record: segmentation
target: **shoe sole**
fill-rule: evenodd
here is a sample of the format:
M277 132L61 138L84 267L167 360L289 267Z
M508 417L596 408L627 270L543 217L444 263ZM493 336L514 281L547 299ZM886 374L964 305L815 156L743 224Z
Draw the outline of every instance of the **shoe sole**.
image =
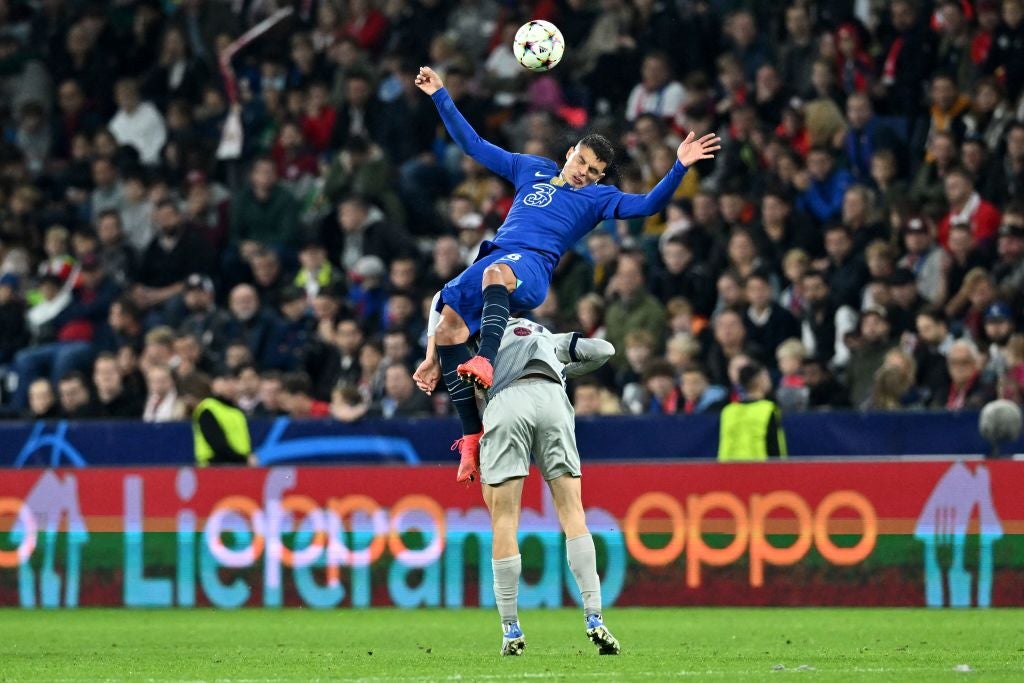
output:
M481 378L472 373L457 373L459 378L465 383L483 390L489 390L493 385L493 380L485 383Z
M505 639L501 651L501 656L521 656L525 649L526 644L525 637L520 637L509 639Z
M587 636L599 649L599 655L619 655L621 648L619 642L611 634L606 627L603 626L587 630Z

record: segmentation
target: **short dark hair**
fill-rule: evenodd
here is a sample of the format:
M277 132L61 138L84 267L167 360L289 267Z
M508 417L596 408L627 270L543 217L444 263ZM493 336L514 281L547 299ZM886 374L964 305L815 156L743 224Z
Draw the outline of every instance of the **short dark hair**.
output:
M652 362L648 367L643 374L643 381L646 382L651 379L657 377L671 377L675 382L675 371L672 365L666 360L659 359Z
M592 150L598 160L604 162L608 167L613 164L615 156L614 147L610 141L602 135L595 133L589 133L579 140L578 145L586 146Z
M766 271L758 269L750 273L745 279L743 283L745 287L751 280L760 280L766 284L771 285L771 277Z
M928 306L920 310L917 314L918 317L923 316L929 318L936 323L948 325L948 318L941 306Z
M294 394L311 395L311 381L309 375L304 372L293 372L285 374L282 378L282 383L284 392L290 394Z
M758 362L751 360L739 370L738 379L741 386L748 391L752 389L757 378L765 368Z
M59 378L59 383L72 382L78 382L87 388L88 387L88 383L84 374L80 371L76 370L71 370Z
M816 278L821 279L827 286L829 283L828 276L824 271L817 269L809 269L802 274L801 279L805 280L809 278Z
M691 363L684 367L680 375L693 374L699 374L706 379L710 379L707 370L700 363Z

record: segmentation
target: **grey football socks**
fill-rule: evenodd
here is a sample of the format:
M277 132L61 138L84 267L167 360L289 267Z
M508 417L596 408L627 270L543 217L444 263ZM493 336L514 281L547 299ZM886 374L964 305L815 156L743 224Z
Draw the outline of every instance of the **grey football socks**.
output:
M574 576L582 597L585 615L601 614L601 602L600 581L596 568L596 551L592 536L590 533L566 540L566 550L569 567Z
M492 561L494 594L498 611L503 624L518 622L518 591L521 572L521 554Z

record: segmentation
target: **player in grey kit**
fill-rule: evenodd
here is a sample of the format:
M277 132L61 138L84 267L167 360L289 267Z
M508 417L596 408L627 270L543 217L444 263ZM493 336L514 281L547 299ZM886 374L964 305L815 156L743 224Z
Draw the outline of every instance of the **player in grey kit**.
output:
M492 520L492 563L495 599L503 627L502 655L522 655L526 642L518 620L517 604L521 562L517 538L523 483L528 473L531 452L549 488L566 541L567 560L583 598L586 633L602 654L618 654L621 646L603 623L594 541L587 527L581 495L581 470L574 429L574 412L565 390L565 378L583 375L598 368L614 355L614 346L603 340L583 338L577 333L553 334L539 324L523 318L511 318L506 325L494 366L494 383L486 395L478 474L483 484L483 496ZM429 393L434 387L420 381L420 388ZM433 323L427 333L433 334Z

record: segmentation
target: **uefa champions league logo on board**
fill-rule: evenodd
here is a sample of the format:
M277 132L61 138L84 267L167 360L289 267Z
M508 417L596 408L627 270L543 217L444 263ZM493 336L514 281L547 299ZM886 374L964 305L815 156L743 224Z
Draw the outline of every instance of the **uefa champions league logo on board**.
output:
M928 607L956 607L987 607L991 605L994 563L993 546L1003 535L1003 527L993 503L989 470L980 463L973 472L962 462L957 462L948 469L933 489L918 519L914 536L924 543L925 600ZM972 599L972 583L975 577L966 567L967 539L971 520L975 507L978 511L978 546L976 599ZM947 566L943 566L942 559L950 557Z

